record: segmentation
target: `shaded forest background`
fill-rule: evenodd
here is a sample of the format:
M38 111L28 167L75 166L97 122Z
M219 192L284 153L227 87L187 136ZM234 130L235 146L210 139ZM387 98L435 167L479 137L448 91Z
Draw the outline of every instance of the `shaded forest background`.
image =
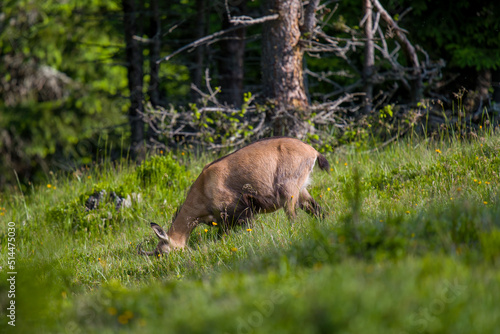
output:
M341 145L353 144L362 147L387 142L411 130L422 131L418 124L432 122L436 129L466 125L472 127L494 121L500 110L500 3L485 0L471 1L390 0L290 1L197 0L193 1L136 1L72 0L62 1L6 0L0 4L0 183L3 188L18 181L24 186L41 179L51 172L69 170L106 158L141 158L150 150L190 147L216 151L232 148L263 136L274 135L292 135L313 143L322 151L330 151Z

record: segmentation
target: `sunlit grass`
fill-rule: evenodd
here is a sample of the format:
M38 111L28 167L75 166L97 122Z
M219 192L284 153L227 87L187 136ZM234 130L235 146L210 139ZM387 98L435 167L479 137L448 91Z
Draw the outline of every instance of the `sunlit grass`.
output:
M296 221L290 223L282 211L257 217L252 226L238 229L221 238L217 237L217 226L199 226L192 232L188 249L157 258L136 255L136 247L141 241L145 249L153 249L157 242L149 226L151 220L167 228L176 209L184 199L188 188L206 163L215 157L205 156L199 159L187 154L174 156L179 165L150 164L155 171L152 182L141 181L136 167L126 161L81 169L69 174L48 174L46 183L32 186L23 194L18 191L0 194L0 220L16 222L19 328L27 330L39 326L41 332L101 333L126 331L149 332L303 332L334 331L383 333L442 332L493 332L498 324L495 317L499 311L495 301L500 295L499 281L500 247L498 192L500 179L500 136L485 130L470 141L406 139L378 151L362 152L344 150L327 156L331 166L329 174L314 170L310 192L328 215L321 221L300 212ZM132 206L116 211L112 203L106 203L97 210L85 211L85 199L96 189L114 190L133 197ZM1 315L4 319L7 285L3 277L0 283ZM6 241L6 224L2 223L0 229L2 244ZM2 248L0 266L6 268L6 249ZM166 175L176 169L176 175Z

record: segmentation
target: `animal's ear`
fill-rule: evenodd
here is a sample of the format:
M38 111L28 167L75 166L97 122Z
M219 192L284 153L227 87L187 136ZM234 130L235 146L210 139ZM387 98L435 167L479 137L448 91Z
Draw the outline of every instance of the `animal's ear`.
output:
M157 224L152 222L151 225L151 227L154 231L158 237L160 239L164 240L168 242L169 240L169 238L165 231L158 225Z

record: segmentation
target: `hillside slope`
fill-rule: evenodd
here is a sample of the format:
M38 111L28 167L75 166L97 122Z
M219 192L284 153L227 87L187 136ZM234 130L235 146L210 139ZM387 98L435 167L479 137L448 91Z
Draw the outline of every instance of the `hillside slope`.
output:
M109 163L79 170L69 175L48 175L47 184L32 187L29 194L7 193L0 194L1 236L0 316L2 329L17 332L78 333L140 332L145 333L314 333L318 332L381 333L494 333L500 324L500 218L499 200L500 168L500 134L485 131L469 142L456 141L435 143L421 140L396 143L380 152L359 153L351 152L327 156L332 167L329 174L314 172L310 192L329 213L323 222L301 213L292 226L282 212L258 216L252 228L238 230L218 240L215 226L199 226L191 236L189 250L175 252L167 257L153 258L138 256L134 249L142 241L145 248L152 249L156 241L149 227L150 220L166 227L204 164L216 157L193 158L187 152L152 157L138 167L126 163ZM95 210L85 210L86 200L104 190L105 194ZM15 301L16 328L7 324L11 300ZM9 297L12 289L7 272L15 271L15 297ZM112 191L128 203L117 210ZM16 260L10 269L9 254ZM9 226L16 230L9 240ZM9 245L15 245L15 252L9 252Z

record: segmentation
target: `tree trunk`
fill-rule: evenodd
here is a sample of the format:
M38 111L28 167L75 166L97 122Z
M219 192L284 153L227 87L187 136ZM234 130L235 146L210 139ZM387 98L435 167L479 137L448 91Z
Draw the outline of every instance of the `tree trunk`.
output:
M191 73L192 81L194 85L200 88L202 86L203 76L203 66L205 54L205 46L197 46L194 52L194 64ZM196 7L197 11L195 33L195 39L197 40L205 36L207 31L206 22L206 0L196 0ZM196 101L199 97L198 93L192 89L192 101Z
M291 128L295 125L288 123L285 117L275 117L284 111L283 115L289 114L296 119L301 118L300 112L307 109L308 105L307 95L305 91L303 73L303 49L300 43L301 34L300 21L302 10L302 1L296 0L268 0L266 4L266 15L278 13L280 17L276 20L266 22L263 26L262 70L263 90L266 94L268 99L272 101L278 114L274 116L274 131L276 135L294 135L295 130Z
M126 64L128 72L128 85L130 93L130 106L128 116L131 129L131 156L133 159L140 158L144 149L144 124L140 114L143 110L143 95L142 91L143 87L143 59L141 46L134 37L139 31L139 27L137 22L138 16L136 9L134 0L122 0L124 15L124 25L126 50L125 54L126 58Z
M245 44L246 28L241 28L226 34L220 44L219 75L221 90L219 97L220 102L237 107L241 107L243 95L244 61ZM230 8L231 14L244 15L246 8L246 1L241 1L238 5ZM230 28L233 24L229 22L228 15L223 15L222 30Z
M363 0L363 10L365 17L364 28L366 40L365 44L364 57L365 55L363 70L364 90L365 94L365 105L363 110L364 114L368 114L372 110L373 90L373 85L372 78L374 71L374 51L373 28L373 24L372 20L373 14L373 9L372 5L371 0Z
M161 41L161 27L160 12L158 2L158 0L150 0L151 15L149 19L149 26L148 37L150 41L149 48L149 59L150 77L148 91L149 99L152 106L156 108L161 105L160 85L159 76L159 65L156 60L160 59ZM158 136L153 127L149 126L147 130L147 138L148 146L153 147L155 146L155 142Z
M161 28L160 13L159 9L158 0L150 0L152 14L151 14L149 30L149 39L151 40L150 47L150 52L149 56L150 68L149 96L151 104L155 107L160 105L159 75L159 65L156 61L160 59L161 39Z

